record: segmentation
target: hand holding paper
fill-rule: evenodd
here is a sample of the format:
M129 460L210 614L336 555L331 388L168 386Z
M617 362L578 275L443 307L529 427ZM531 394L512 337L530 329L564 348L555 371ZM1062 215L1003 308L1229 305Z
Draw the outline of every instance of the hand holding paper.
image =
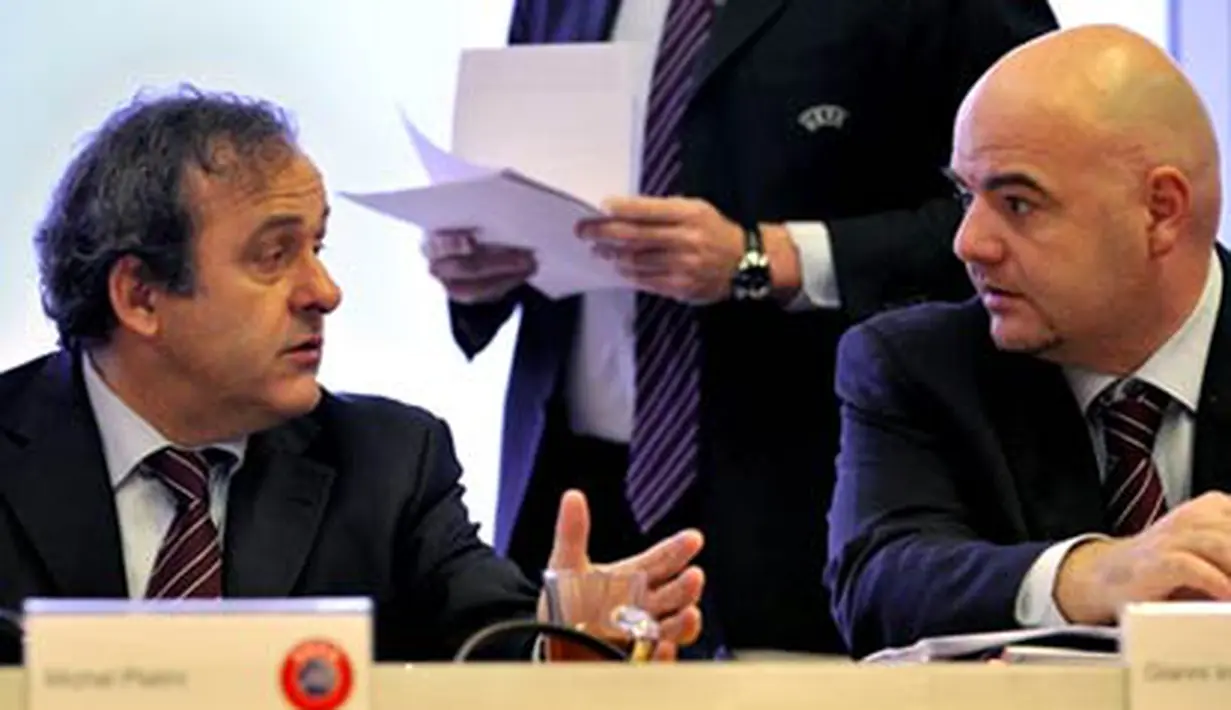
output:
M538 266L528 276L532 285L550 297L561 297L588 290L630 287L614 268L596 257L572 234L577 221L602 215L599 209L567 194L529 178L511 169L489 170L450 155L434 145L409 122L406 127L431 179L442 181L426 187L375 193L343 193L346 197L373 210L426 229L429 243L435 233L468 233L475 246L522 249L534 255Z
M485 303L497 301L527 281L537 271L537 262L532 251L521 248L481 243L476 238L476 233L470 230L451 230L430 233L424 239L423 252L429 262L429 272L444 285L450 300L465 304Z
M524 280L552 299L601 289L630 289L635 286L576 236L577 223L604 216L596 203L607 196L632 193L637 183L646 77L653 48L617 43L523 46L465 52L460 69L452 153L439 147L407 120L405 128L431 183L426 187L369 193L342 193L348 198L381 213L424 228L430 246L440 234L469 233L465 253L442 253L442 243L427 247L433 271L451 293L473 301L495 299ZM525 251L533 256L534 266L526 264Z
M606 204L610 218L584 223L580 231L583 238L592 243L597 254L613 263L620 274L627 278L640 289L686 303L703 304L725 299L730 295L733 274L744 252L744 231L703 199L634 197L609 200Z

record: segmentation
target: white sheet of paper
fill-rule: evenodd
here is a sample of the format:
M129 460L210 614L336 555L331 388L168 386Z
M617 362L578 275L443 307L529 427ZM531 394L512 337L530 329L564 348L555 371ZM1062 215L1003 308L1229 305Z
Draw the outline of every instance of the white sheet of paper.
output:
M511 167L532 178L561 188L596 205L608 196L634 193L638 191L644 119L653 61L653 47L641 42L518 45L495 49L477 49L464 52L460 61L453 127L453 153L477 164Z
M478 230L477 239L485 243L517 246L535 251L539 269L529 281L548 297L558 298L590 290L628 288L628 284L617 272L612 264L591 254L589 246L573 234L573 227L578 220L599 216L598 210L550 189L546 189L512 172L499 171L483 178L445 183L423 188L378 193L346 194L350 199L386 215L416 224L426 230L472 227Z
M635 193L638 184L644 109L653 49L639 43L603 43L523 46L465 51L459 73L452 151L436 145L410 121L403 119L410 139L429 178L429 186L381 192L342 192L343 196L383 214L427 229L476 228L479 242L525 247L535 253L539 268L530 283L549 297L556 298L594 290L631 288L610 263L593 255L589 246L574 235L577 220L602 216L598 204L607 196Z
M432 184L446 183L490 177L498 171L492 168L471 163L460 157L450 153L434 143L413 124L408 118L402 115L403 124L419 159Z

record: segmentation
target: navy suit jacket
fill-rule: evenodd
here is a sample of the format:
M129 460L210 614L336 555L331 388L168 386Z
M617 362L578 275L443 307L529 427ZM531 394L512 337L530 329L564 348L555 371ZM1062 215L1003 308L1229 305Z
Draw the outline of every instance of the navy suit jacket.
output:
M719 624L731 646L841 652L821 580L826 555L824 517L832 487L839 421L831 382L837 338L850 323L883 309L921 299L964 299L971 288L949 245L961 211L940 168L948 163L953 117L970 84L1009 48L1057 26L1046 1L1033 0L727 0L697 67L697 89L683 120L681 193L707 200L735 221L825 220L830 232L843 309L789 314L775 304L720 303L698 310L703 341L700 508L708 543L702 559ZM577 325L578 298L551 301L527 286L494 305L450 305L454 337L468 357L481 352L516 308L521 307L521 323L506 397L496 538L498 548L508 543L535 463L552 397L558 395ZM517 0L510 32L511 43L598 41L608 39L618 7L617 0ZM829 103L849 112L841 128L806 129L799 117L810 108Z
M1027 355L1000 352L990 339L988 314L976 299L962 305L923 305L874 318L850 331L841 341L837 379L843 419L837 483L830 519L831 560L827 572L837 622L854 653L861 656L889 646L906 645L926 636L1015 629L1015 602L1022 580L1035 559L1052 543L1083 533L1108 533L1096 459L1085 421L1060 367ZM1231 488L1231 359L1231 282L1227 280L1207 362L1197 416L1192 493Z
M224 545L224 595L229 597L368 596L376 602L375 653L378 660L448 659L471 633L492 622L518 616L534 617L536 594L515 566L481 544L462 504L458 465L446 425L426 412L385 399L326 394L312 413L251 437L244 466L233 474L228 500ZM0 608L18 610L28 597L128 598L115 504L98 431L75 357L61 351L0 375ZM18 661L18 647L0 633L0 662ZM522 642L504 649L510 656L528 658L528 647Z

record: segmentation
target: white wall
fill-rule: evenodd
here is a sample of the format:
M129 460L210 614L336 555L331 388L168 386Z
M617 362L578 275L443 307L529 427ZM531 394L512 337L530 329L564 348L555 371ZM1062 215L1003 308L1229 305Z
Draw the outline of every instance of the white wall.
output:
M1231 45L1227 42L1231 28L1231 4L1221 0L1133 0L1126 2L1110 2L1106 0L1051 0L1062 26L1103 22L1123 24L1145 35L1169 51L1182 66L1197 88L1211 115L1224 155L1221 168L1224 190L1231 185L1231 162L1224 156L1231 140ZM1219 239L1226 244L1231 244L1231 200L1224 198Z
M1051 4L1062 27L1089 24L1111 23L1123 25L1146 36L1163 48L1169 47L1170 13L1171 0L1051 0Z
M1231 244L1231 200L1227 199L1226 192L1231 183L1231 162L1226 158L1231 141L1231 49L1228 45L1228 35L1231 30L1231 3L1208 0L1173 0L1173 52L1199 90L1212 117L1222 151L1221 175L1224 192L1220 239L1225 244Z

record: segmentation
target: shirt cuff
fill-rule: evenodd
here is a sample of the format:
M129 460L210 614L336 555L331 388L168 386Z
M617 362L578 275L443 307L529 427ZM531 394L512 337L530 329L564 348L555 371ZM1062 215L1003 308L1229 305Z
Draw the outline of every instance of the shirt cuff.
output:
M1106 535L1088 534L1075 537L1055 544L1045 550L1035 561L1024 578L1018 592L1015 609L1016 620L1021 626L1029 628L1044 628L1065 626L1071 623L1063 615L1056 604L1054 594L1056 578L1060 567L1069 552L1080 543L1098 539L1108 539Z
M801 286L799 293L787 306L787 310L794 311L823 308L838 309L841 303L834 267L830 232L823 222L790 222L784 226L799 255Z

